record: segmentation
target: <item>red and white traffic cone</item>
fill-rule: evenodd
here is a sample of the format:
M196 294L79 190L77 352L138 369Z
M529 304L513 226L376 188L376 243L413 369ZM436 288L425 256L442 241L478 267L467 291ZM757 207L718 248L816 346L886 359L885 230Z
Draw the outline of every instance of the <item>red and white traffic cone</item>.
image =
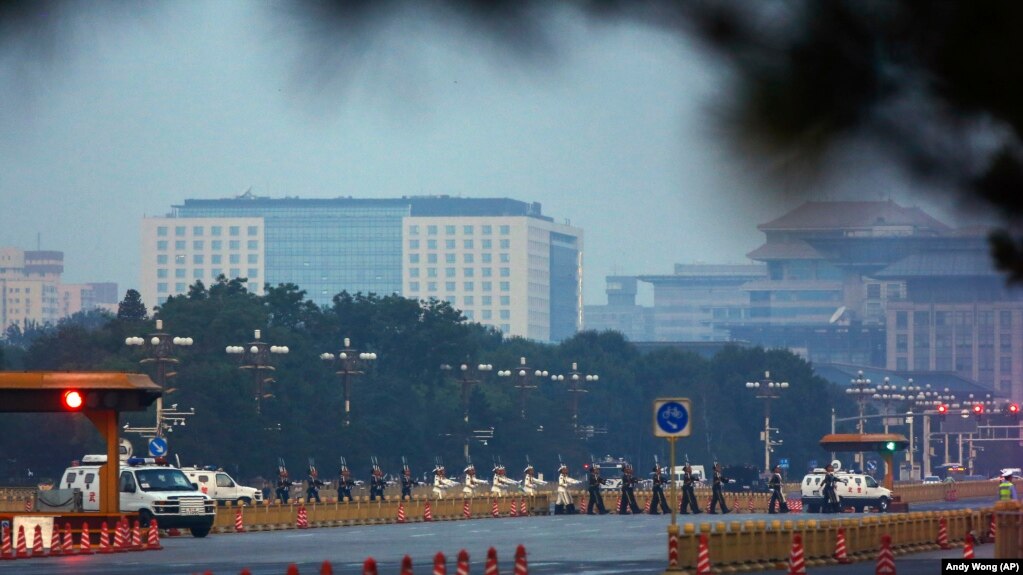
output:
M712 572L709 554L708 538L706 534L701 534L700 536L697 557L697 575L710 575Z
M52 529L51 543L49 553L50 556L56 556L63 555L63 547L61 542L59 526L54 525Z
M19 526L18 531L17 541L16 558L25 558L29 557L29 553L28 553L24 530L24 526Z
M459 553L457 558L456 571L456 575L469 575L469 558L468 554L466 550L462 549Z
M471 519L471 511L470 500L466 499L464 502L462 511L464 519Z
M884 534L881 539L881 547L876 564L875 575L896 575L896 570L893 554L890 547L891 541L890 535Z
M321 565L319 575L333 575L333 568L330 562L325 560Z
M511 498L509 506L509 517L518 517L518 511L516 506L516 502L514 498Z
M34 541L32 551L32 557L41 557L44 553L43 537L42 534L41 526L37 525L36 524L34 532ZM59 533L59 529L55 527L53 531ZM60 547L59 539L56 546Z
M397 523L406 523L406 515L403 503L403 501L399 501L399 506L397 512Z
M112 551L110 544L110 535L107 522L103 521L101 525L99 548L99 552L102 554L111 553Z
M377 566L375 561L371 556L364 561L362 575L378 575L378 571Z
M496 550L494 547L490 547L487 553L487 557L485 565L484 575L499 575L497 556Z
M142 550L143 546L142 545L141 537L140 524L138 520L136 520L132 528L131 535L131 540L129 546L129 550Z
M528 508L525 497L520 499L519 515L524 517L529 515ZM585 506L580 508L581 509L585 509Z
M622 507L622 499L621 495L619 495L616 506L616 508L620 514L627 514L629 510L628 509L627 507L625 508Z
M833 557L841 564L846 564L851 562L847 554L846 540L844 528L839 528L837 534L835 551Z
M754 500L751 494L748 498L748 504L747 508L749 513L751 514L755 512L754 504Z
M305 529L309 528L307 511L304 504L300 504L297 514L297 520L296 524L297 528L301 529Z
M521 544L517 546L515 554L514 575L528 575L528 566L526 556L526 551L523 545Z
M653 498L651 497L647 499L647 503L643 511L644 514L649 514L652 506Z
M580 505L579 509L582 510L587 508L588 504L587 497L584 495L580 497Z
M34 509L34 497L29 497L31 498L27 499L25 504L24 511L27 512L32 512Z
M112 551L117 552L121 552L125 551L126 539L125 535L124 522L119 520L114 530L114 543L112 547Z
M963 559L975 559L974 550L974 538L972 534L968 533L966 536L965 543L963 549Z
M997 530L995 521L995 517L994 513L992 513L989 525L988 536L987 534L988 539L992 542L996 541Z
M412 561L409 555L405 555L402 560L401 567L400 575L413 575Z
M427 500L425 503L423 521L428 522L433 521L430 501Z
M796 533L793 537L793 541L790 554L788 575L806 575L804 551L801 534Z
M0 542L0 560L9 560L16 559L13 550L11 538L12 538L10 525L3 527L2 531L2 542Z
M947 521L946 517L941 517L940 520L937 543L941 549L946 550L951 549L951 545L949 543L947 527Z
M737 496L738 495L734 496L733 497L733 502L732 509L736 510L737 513L740 508L739 501Z
M80 539L80 543L79 554L88 555L94 554L91 548L91 543L88 523L83 521Z
M438 552L434 558L433 575L446 575L446 558L442 552Z
M491 513L492 517L496 518L500 517L500 513L497 500L496 499L492 499Z
M234 528L236 533L244 533L245 531L243 515L242 507L238 507L236 511L234 524Z
M66 555L72 555L76 554L73 544L70 522L66 522L64 526L63 539L63 553Z
M286 570L286 575L299 575L299 571L296 564L289 564ZM212 575L212 572L208 571L206 573Z
M149 550L158 550L163 549L159 539L159 530L157 521L155 518L150 520L148 536L148 540L146 548Z

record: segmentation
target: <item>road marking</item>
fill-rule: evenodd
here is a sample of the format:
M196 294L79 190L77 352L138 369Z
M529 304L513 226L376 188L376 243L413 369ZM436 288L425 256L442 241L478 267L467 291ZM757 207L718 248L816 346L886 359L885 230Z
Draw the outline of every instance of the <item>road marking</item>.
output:
M433 533L421 533L419 534L411 534L410 537L432 537L436 535Z
M298 534L286 535L285 538L299 538L312 537L315 535L311 533L308 534Z

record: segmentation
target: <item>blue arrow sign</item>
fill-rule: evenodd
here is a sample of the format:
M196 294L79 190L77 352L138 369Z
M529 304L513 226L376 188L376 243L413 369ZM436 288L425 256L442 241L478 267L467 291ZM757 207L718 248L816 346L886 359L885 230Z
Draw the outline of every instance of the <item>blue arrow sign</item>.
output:
M151 439L148 444L149 451L150 455L157 457L167 455L168 447L167 441L163 438L157 437Z
M683 436L688 436L690 419L688 405L688 400L670 400L659 400L655 412L655 435L664 437Z

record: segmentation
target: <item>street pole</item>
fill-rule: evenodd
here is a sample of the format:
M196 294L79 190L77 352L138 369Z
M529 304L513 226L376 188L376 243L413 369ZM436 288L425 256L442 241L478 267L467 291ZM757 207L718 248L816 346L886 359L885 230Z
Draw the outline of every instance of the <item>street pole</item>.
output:
M909 469L909 473L910 479L920 479L915 477L914 468L914 448L915 444L914 433L914 420L912 410L907 413L907 418L909 425L909 449L908 453Z
M924 413L923 420L923 458L922 473L924 477L931 475L930 448L930 416Z

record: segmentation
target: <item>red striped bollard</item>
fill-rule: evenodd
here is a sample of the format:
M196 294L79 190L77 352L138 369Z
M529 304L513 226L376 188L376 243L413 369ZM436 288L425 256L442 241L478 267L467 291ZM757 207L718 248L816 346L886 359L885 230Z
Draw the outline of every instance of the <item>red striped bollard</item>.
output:
M877 559L875 575L895 575L896 571L893 554L890 547L891 539L890 534L883 534L881 540L881 548Z
M433 575L446 575L446 559L443 553L439 552L434 556Z
M528 515L528 507L525 498L520 499L520 504L519 515L524 517ZM584 508L585 507L581 507L580 510Z
M324 561L321 565L319 575L333 575L333 571L332 564L328 561Z
M796 533L793 537L793 542L790 554L788 575L806 575L804 552L801 534Z
M851 561L848 557L847 553L845 533L844 528L839 528L837 534L835 551L833 556L837 561L839 563L844 564L851 563Z
M620 514L627 514L629 510L628 509L627 507L623 508L622 505L622 499L621 495L619 495L616 506L616 508Z
M307 511L304 504L300 504L297 515L296 527L299 529L305 529L309 528Z
M11 529L9 525L2 527L2 542L0 542L0 560L9 560L16 559L13 550L11 538Z
M748 513L754 513L755 510L754 505L754 500L752 495L751 494L748 498Z
M364 561L364 563L362 571L362 575L378 575L378 571L377 566L375 561L371 556Z
M651 497L647 499L647 503L642 513L649 514L652 506L653 498Z
M44 551L43 539L41 527L40 525L36 525L34 531L34 541L32 551L32 557L39 557L43 555ZM55 528L53 530L59 532L59 529ZM59 546L59 539L58 541L58 548Z
M66 522L64 526L63 539L63 553L66 555L71 555L75 554L75 550L73 544L70 522Z
M940 520L937 543L941 549L945 550L952 549L948 538L947 523L947 517L941 517Z
M707 534L701 534L700 537L698 549L697 564L697 575L711 575L712 573L711 565L709 555L709 548Z
M497 500L496 499L492 499L491 513L492 517L496 518L500 517L500 513Z
M51 543L49 553L52 556L58 556L63 554L63 548L60 537L60 531L58 526L54 525L52 529Z
M484 575L499 575L498 563L497 559L496 548L490 547L487 553L487 557L485 565Z
M463 505L463 516L466 520L471 518L471 510L470 501L466 498Z
M996 541L997 530L995 520L995 515L996 514L992 513L989 525L988 536L987 534L988 539L992 542Z
M526 556L526 551L523 545L521 544L516 548L515 557L514 575L528 575L528 566Z
M469 558L468 554L466 550L462 549L459 553L457 557L456 571L456 575L469 575Z
M110 535L107 522L105 521L101 523L101 527L99 547L99 553L104 554L111 553L112 551L110 544Z
M428 522L433 521L432 514L431 505L429 500L425 501L423 521Z
M406 523L406 515L404 507L403 501L399 501L399 506L397 512L397 523Z
M668 565L669 569L678 569L678 530L677 526L674 526L669 529L668 546Z
M80 545L79 554L88 555L94 554L91 548L91 543L88 522L83 522L80 538Z
M518 517L518 511L516 506L516 502L514 498L511 497L509 507L509 517Z
M24 526L19 526L18 531L16 556L19 558L25 558L29 557L25 536L24 530Z
M405 555L402 560L401 567L400 575L413 575L412 561L409 555Z
M299 571L297 565L295 564L289 564L286 571L286 575L299 575ZM212 575L212 573L209 574Z
M975 559L974 550L974 546L975 542L972 534L968 533L965 539L965 543L963 549L963 559Z
M244 522L243 515L242 507L240 505L236 511L234 524L235 532L237 533L241 533L245 532Z

